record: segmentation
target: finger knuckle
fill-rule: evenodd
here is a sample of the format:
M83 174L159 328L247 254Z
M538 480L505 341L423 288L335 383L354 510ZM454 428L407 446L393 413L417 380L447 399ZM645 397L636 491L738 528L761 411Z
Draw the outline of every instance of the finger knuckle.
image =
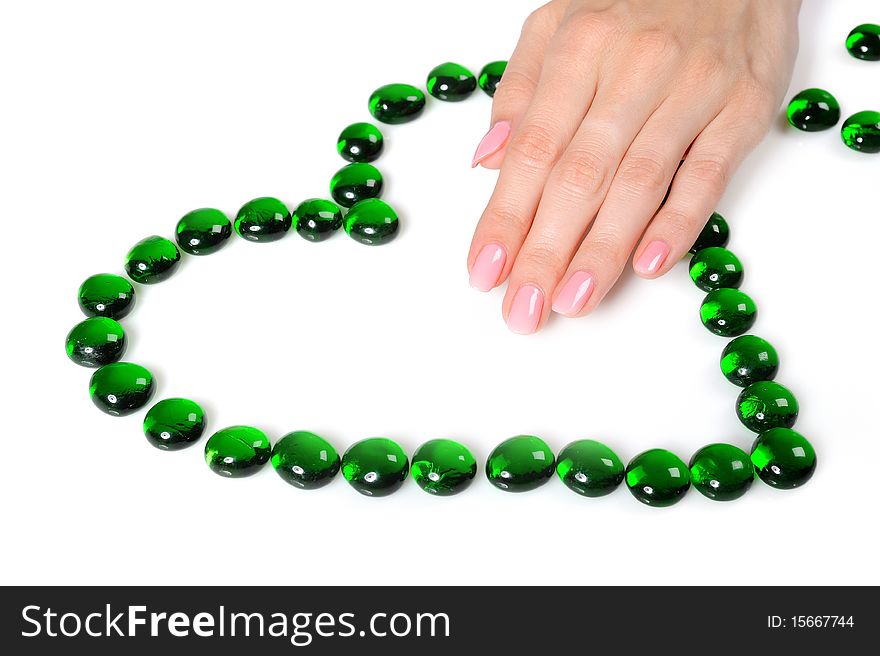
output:
M497 111L504 108L511 103L520 103L522 99L530 97L534 90L536 83L531 77L518 70L506 70L503 77L503 84L499 84L493 100L493 108Z
M555 175L557 184L562 193L570 197L577 198L598 194L606 187L609 174L609 165L610 157L605 156L602 151L591 149L584 149L575 151L565 156L558 166L558 170Z
M517 266L520 272L532 275L543 274L557 270L561 267L563 256L557 244L544 240L538 240L526 246L517 258Z
M716 80L721 74L725 67L725 61L717 51L708 49L701 49L691 55L687 67L688 79L696 83L705 84L707 80Z
M594 269L614 270L622 267L626 257L622 241L619 236L611 232L592 230L584 244L584 252Z
M652 63L662 61L678 55L681 51L681 43L674 33L665 29L653 28L639 31L634 35L631 53L634 61L648 62Z
M522 210L507 203L495 202L486 211L484 221L487 238L492 239L503 240L513 232L520 233L527 227L528 221Z
M700 185L707 187L710 192L719 194L726 186L730 178L732 168L728 159L720 154L696 154L688 157L686 161L688 172Z
M534 122L524 126L520 134L515 137L511 143L508 150L509 154L516 160L527 167L538 170L546 169L559 158L559 148L556 144L556 138L554 132L540 122Z
M695 217L693 213L680 208L666 208L658 218L657 222L661 229L665 237L669 243L685 243L689 246L696 237L700 227L699 222Z
M641 193L646 192L659 192L667 187L670 175L669 170L670 166L663 157L653 152L645 151L632 154L626 157L619 170L617 176L622 184L633 190Z

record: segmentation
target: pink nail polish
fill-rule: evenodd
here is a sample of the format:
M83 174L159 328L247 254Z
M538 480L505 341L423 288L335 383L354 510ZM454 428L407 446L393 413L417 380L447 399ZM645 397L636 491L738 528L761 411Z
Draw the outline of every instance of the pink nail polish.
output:
M650 275L655 273L660 269L670 253L670 248L664 241L655 240L648 245L635 263L634 267L637 273L644 275Z
M537 287L527 283L519 289L513 299L507 321L509 329L518 334L529 334L534 333L539 324L543 308L544 300L543 292Z
M556 299L554 300L552 308L555 312L568 316L572 316L577 314L581 311L593 292L594 287L592 274L582 271L578 271L573 274L565 284Z
M503 246L496 244L487 244L480 251L474 262L470 275L470 285L480 291L487 292L496 286L506 261L506 252Z
M493 125L482 139L477 148L473 157L472 168L475 167L487 158L498 151L505 145L511 130L511 123L508 121L500 121Z

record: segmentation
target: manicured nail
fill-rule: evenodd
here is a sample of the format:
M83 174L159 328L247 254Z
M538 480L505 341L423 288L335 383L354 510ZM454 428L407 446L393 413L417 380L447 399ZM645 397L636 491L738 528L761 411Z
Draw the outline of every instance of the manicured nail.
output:
M635 263L634 267L637 273L644 275L649 275L653 274L660 269L670 253L670 248L664 241L655 240L648 245Z
M526 284L519 289L513 299L507 321L509 329L518 334L529 334L534 333L538 326L542 313L544 301L544 296L542 291L534 285Z
M553 303L552 309L556 312L568 316L573 316L579 313L589 299L593 292L594 287L592 274L582 271L578 271L570 277Z
M496 244L488 244L481 249L470 272L470 285L480 291L487 292L496 286L506 261L506 252L503 246Z
M505 144L510 133L511 125L510 121L499 121L491 127L491 128L482 139L477 148L473 157L472 168L475 167L487 158L501 149Z

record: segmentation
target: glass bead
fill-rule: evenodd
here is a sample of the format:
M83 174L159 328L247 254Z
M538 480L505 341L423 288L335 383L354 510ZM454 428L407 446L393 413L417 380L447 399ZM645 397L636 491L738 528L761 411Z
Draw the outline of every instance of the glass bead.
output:
M689 274L696 286L704 291L711 291L723 288L737 288L741 285L743 277L743 266L735 254L723 247L708 247L697 252L690 261Z
M664 449L651 449L634 457L626 467L625 476L627 487L636 499L647 505L655 507L668 507L681 500L690 487L690 477L688 467L678 456Z
M447 62L437 66L430 71L426 84L428 92L433 96L443 101L454 102L465 100L474 92L477 86L477 80L473 73L465 67L452 62Z
M211 470L220 475L232 478L242 478L255 474L269 461L271 453L271 446L268 437L261 431L253 427L240 425L225 428L214 433L207 441L205 447L205 460Z
M705 327L711 332L719 336L732 337L742 334L751 328L756 319L757 310L753 300L747 295L739 290L723 288L709 292L703 301L700 310L700 318Z
M304 201L297 206L292 215L292 226L300 236L309 241L316 242L325 240L341 227L343 219L340 206L329 200L315 198Z
M340 457L332 445L320 436L306 431L295 431L283 436L273 447L271 459L272 466L282 479L297 488L311 490L320 488L330 483L340 468Z
M539 437L527 435L519 435L506 440L494 448L486 463L485 471L490 482L499 489L509 492L526 492L544 485L553 475L555 462L554 455L547 444Z
M68 334L66 340L66 351L69 358L74 362L82 366L95 368L118 361L124 353L126 346L125 334L120 324L113 319L105 317L91 317L77 324Z
M383 150L384 140L382 133L377 127L370 123L364 122L359 122L347 126L340 134L337 141L337 152L346 160L352 162L371 162L377 159Z
M795 424L799 410L798 402L792 393L785 387L774 381L759 381L749 385L740 394L736 403L736 413L742 423L750 430L757 433L763 432L773 428L782 427L790 428Z
M727 245L730 235L729 226L723 216L715 211L709 218L705 226L689 251L692 255L702 250L709 247L723 247Z
M874 111L863 111L852 115L844 121L841 130L841 138L848 147L859 152L868 153L880 153L880 112Z
M343 476L356 491L367 496L380 497L390 495L401 487L408 474L409 464L406 454L398 444L387 438L376 437L362 440L349 447L342 457L341 466Z
M369 100L369 110L372 116L378 121L389 124L402 124L413 120L421 114L425 106L425 96L423 92L412 85L396 83L383 86L373 92Z
M131 283L123 277L113 274L97 274L89 277L81 284L78 294L78 301L80 309L88 316L95 316L106 317L118 320L128 315L133 307L135 299L135 292Z
M176 240L180 248L187 253L194 255L208 255L220 250L227 242L232 233L232 224L228 217L220 210L211 208L200 208L192 211L183 216L179 221L176 228Z
M605 445L597 441L584 439L572 442L562 449L557 457L556 473L567 487L580 494L589 497L600 497L609 494L615 490L624 478L624 465L617 455Z
M178 267L181 257L179 250L173 242L160 236L151 236L140 241L127 253L125 264L126 272L131 279L142 284L153 284L161 282L169 278Z
M762 338L752 335L743 335L732 340L725 348L722 353L720 364L723 375L733 384L741 387L745 387L755 382L773 379L778 371L779 361L778 354L772 345Z
M493 97L500 82L507 65L508 61L497 61L489 63L484 66L479 75L478 82L480 88L489 96Z
M200 439L204 432L206 423L204 411L201 406L192 400L181 398L168 398L160 401L151 407L146 414L143 424L143 430L148 442L158 449L169 451L174 451L182 449L191 445Z
M816 466L816 454L810 443L800 434L788 428L780 427L771 429L758 435L752 447L751 459L758 476L768 485L781 489L791 489L801 486L812 477Z
M834 96L825 90L817 88L811 88L800 92L794 96L788 105L786 113L787 119L790 125L802 131L813 132L825 130L834 127L840 119L840 105Z
M701 494L715 501L731 501L739 498L749 490L755 477L755 473L750 456L741 449L733 445L717 443L706 446L698 450L691 459L689 466L692 484Z
M276 198L270 197L261 197L248 202L239 209L234 222L234 227L237 234L247 240L262 243L274 242L282 238L290 228L292 219L286 205Z
M338 170L331 180L330 185L331 196L339 205L349 208L359 201L371 198L377 198L382 194L383 180L381 173L373 165L366 163L352 163Z
M369 245L380 245L388 243L396 237L399 227L399 221L396 213L388 204L379 199L368 199L356 203L347 213L344 220L344 228L347 234L358 242Z
M415 452L412 459L411 472L414 480L422 490L437 496L449 496L457 494L469 487L475 477L477 470L476 460L471 453L464 445L449 439L433 439L420 446Z
M849 34L846 40L846 47L850 55L858 59L869 61L880 61L880 25L868 23L855 27Z
M113 416L127 416L144 407L153 395L154 387L152 374L145 368L137 364L126 362L117 362L105 365L95 371L90 380L89 392L93 402L101 411Z

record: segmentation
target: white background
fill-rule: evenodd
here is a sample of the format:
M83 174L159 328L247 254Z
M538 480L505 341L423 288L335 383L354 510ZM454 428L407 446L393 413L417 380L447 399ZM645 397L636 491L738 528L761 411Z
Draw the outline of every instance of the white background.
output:
M290 204L325 194L332 173L343 164L333 146L342 126L368 118L366 98L380 84L402 80L422 85L431 66L450 59L473 68L509 56L532 1L350 2L30 2L4 6L0 20L2 148L2 441L0 579L3 583L234 584L429 584L880 583L877 561L878 436L877 284L880 157L850 152L835 131L804 135L779 124L739 172L718 208L732 223L732 246L748 269L745 287L761 308L755 331L775 343L783 360L778 380L792 388L803 406L798 426L820 454L817 474L805 488L784 493L757 482L748 496L732 504L713 503L693 491L673 509L657 510L638 504L624 488L599 501L578 497L555 480L530 494L504 494L480 477L465 495L432 499L411 482L381 501L357 495L341 478L319 492L302 492L283 483L269 466L250 479L224 480L204 466L203 444L171 454L150 447L141 433L142 414L114 419L93 408L87 393L90 372L64 358L63 337L82 316L76 304L77 285L92 272L120 272L127 248L147 234L171 236L178 217L195 207L217 206L231 215L250 197L275 194ZM314 430L343 449L364 436L389 435L411 453L426 439L451 436L469 445L482 465L494 444L516 433L537 433L557 451L574 438L600 438L627 460L646 448L666 446L686 459L704 443L729 440L747 449L752 439L733 414L736 389L721 376L717 362L725 341L706 332L696 316L701 297L681 264L666 278L650 283L628 274L596 314L581 320L553 319L537 337L514 336L500 318L501 289L485 296L468 288L465 261L472 230L494 183L493 172L469 169L470 155L488 125L490 99L480 92L460 105L431 101L423 119L405 126L383 126L388 150L378 162L404 227L393 245L369 249L340 234L320 245L292 235L271 245L233 242L216 256L186 259L172 280L138 291L137 309L123 322L131 342L126 358L150 367L158 383L156 399L181 395L203 402L213 430L238 422L258 426L275 439L291 429ZM842 43L854 24L880 20L876 1L807 1L801 19L801 52L789 95L808 86L825 86L840 99L844 114L880 107L880 65L850 59Z

